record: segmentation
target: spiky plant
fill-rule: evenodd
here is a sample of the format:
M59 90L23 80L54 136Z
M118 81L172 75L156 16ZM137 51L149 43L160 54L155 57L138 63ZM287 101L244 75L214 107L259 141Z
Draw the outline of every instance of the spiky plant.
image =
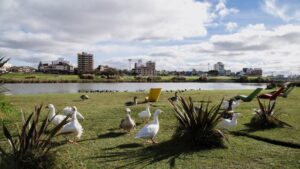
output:
M263 104L259 98L257 96L257 98L259 105L259 109L257 110L255 110L255 115L252 117L250 125L255 128L267 128L282 127L286 126L291 127L293 127L292 126L278 119L279 113L276 111L275 110L276 100L270 100L268 104L268 105Z
M199 106L195 106L193 102L191 96L187 99L180 97L179 102L176 103L169 100L175 110L175 114L178 121L178 125L174 134L173 137L193 146L193 148L203 148L220 147L224 147L224 139L228 141L226 134L222 130L217 128L217 126L222 119L223 113L220 113L220 108L222 104L223 100L217 105L209 106L210 102L206 103L202 102Z
M0 68L4 66L10 59L5 59L5 57L1 57L0 60Z
M49 152L51 148L51 140L67 122L67 116L59 125L49 130L46 135L44 131L48 130L49 123L48 116L40 122L40 117L42 108L42 104L38 107L36 106L33 112L29 116L26 120L22 118L22 126L16 137L13 137L11 133L3 123L3 132L5 137L8 141L12 151L6 151L0 147L0 168L16 168L20 169L24 168L47 168L47 164L50 162L48 157L50 157Z

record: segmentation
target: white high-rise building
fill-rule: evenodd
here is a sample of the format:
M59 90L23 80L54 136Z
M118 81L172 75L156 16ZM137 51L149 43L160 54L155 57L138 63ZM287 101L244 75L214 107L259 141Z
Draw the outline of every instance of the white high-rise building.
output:
M218 71L220 75L224 75L225 73L225 67L223 63L221 62L216 62L218 63L214 64L214 70Z

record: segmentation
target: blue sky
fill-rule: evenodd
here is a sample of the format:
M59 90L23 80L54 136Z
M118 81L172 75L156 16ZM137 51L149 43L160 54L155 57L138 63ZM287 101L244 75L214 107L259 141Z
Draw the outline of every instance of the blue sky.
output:
M93 53L95 57L95 65L104 64L119 68L128 68L128 59L156 60L158 70L189 70L194 68L198 70L207 70L207 64L212 65L218 61L224 62L227 69L237 71L244 67L263 67L265 74L300 74L299 56L300 52L300 11L300 0L203 0L199 1L189 0L130 0L124 1L114 0L84 1L78 0L75 4L73 0L49 1L19 0L1 0L0 5L0 55L11 58L11 65L25 65L36 66L39 61L48 62L63 57L76 65L76 53L83 51Z

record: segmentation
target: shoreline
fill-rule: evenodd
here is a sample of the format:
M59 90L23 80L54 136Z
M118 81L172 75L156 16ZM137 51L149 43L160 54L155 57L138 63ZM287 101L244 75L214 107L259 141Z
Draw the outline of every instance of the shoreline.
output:
M216 79L203 81L197 80L186 80L182 81L174 80L156 80L152 81L142 80L99 80L54 80L11 80L4 79L6 80L1 79L0 82L1 83L7 84L22 83L269 83L269 81L259 81L251 80L247 81L231 80L214 80Z

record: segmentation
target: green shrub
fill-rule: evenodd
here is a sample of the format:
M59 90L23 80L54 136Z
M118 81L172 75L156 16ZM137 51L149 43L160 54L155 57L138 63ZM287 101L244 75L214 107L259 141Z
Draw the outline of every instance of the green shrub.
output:
M43 120L39 126L42 107L43 106L35 107L34 110L25 121L25 116L22 124L21 131L19 131L16 138L13 137L7 127L3 123L3 132L5 137L8 141L12 151L6 151L0 147L0 168L14 168L18 169L39 168L49 168L49 164L51 164L51 154L48 152L51 148L51 140L67 122L67 117L58 125L52 129L48 130L49 123L48 116ZM44 134L46 130L49 131L48 134Z
M277 85L274 83L269 83L268 85L267 83L266 89L272 89L276 88Z
M192 146L194 148L203 148L220 147L224 147L224 138L227 139L225 133L221 130L216 127L222 119L222 113L219 113L223 100L220 103L220 104L209 107L209 103L205 104L203 103L197 108L193 103L192 98L186 99L180 97L179 102L173 102L169 100L175 110L175 114L178 121L178 125L175 132L173 136L174 139L177 139Z
M156 81L160 81L162 78L159 76L154 76L150 77L151 76L147 77L147 81L149 82Z
M135 76L135 80L140 81L146 81L147 79L145 77L139 76Z
M200 76L198 79L198 81L203 82L207 82L208 80L208 78L203 76Z
M287 127L292 127L292 126L278 119L279 113L278 114L276 110L275 112L275 107L276 103L275 100L271 101L269 101L269 103L267 106L261 102L259 98L257 98L259 105L259 109L257 110L255 110L255 114L252 118L250 124L251 127L254 128L271 128L289 126Z
M182 76L177 76L175 77L174 77L170 80L175 81L186 81L186 78Z
M241 76L238 80L238 82L245 83L249 82L249 78L246 76Z
M95 75L93 74L80 74L79 77L81 79L95 79Z

